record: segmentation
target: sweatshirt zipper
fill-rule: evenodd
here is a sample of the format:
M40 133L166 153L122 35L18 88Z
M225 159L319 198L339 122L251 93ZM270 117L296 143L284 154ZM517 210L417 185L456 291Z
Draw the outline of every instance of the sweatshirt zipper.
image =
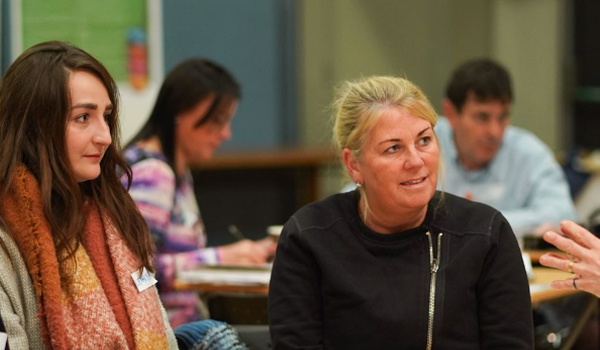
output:
M432 240L430 232L426 233L429 243L430 276L430 291L429 296L428 319L427 342L426 346L426 350L431 350L433 343L433 329L434 321L435 305L436 283L436 275L440 265L441 261L441 245L442 233L439 233L437 237L437 255L434 259L434 249Z

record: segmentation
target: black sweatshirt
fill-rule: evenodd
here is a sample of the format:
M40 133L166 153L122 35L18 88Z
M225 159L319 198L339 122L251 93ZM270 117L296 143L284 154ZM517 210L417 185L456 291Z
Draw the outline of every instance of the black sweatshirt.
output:
M533 348L532 312L527 278L516 239L507 221L497 210L485 205L447 194L441 198L439 191L430 202L424 223L417 228L394 234L379 234L365 226L359 216L357 207L358 193L350 192L333 196L300 209L285 225L279 241L271 279L269 297L270 326L274 349L427 349L427 341L431 340L432 349L456 350L491 349L529 350ZM437 263L437 273L431 273Z

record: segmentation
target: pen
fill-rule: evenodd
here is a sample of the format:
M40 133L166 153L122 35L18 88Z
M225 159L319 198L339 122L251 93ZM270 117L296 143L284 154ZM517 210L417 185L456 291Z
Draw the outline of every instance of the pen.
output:
M233 225L229 225L228 230L231 235L237 240L239 241L247 239L242 233L237 226L232 224Z

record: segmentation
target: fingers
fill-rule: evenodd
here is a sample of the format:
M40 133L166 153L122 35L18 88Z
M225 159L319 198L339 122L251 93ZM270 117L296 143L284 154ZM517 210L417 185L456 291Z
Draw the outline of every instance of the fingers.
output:
M244 258L251 263L260 264L266 263L268 256L268 252L265 246L261 244L256 242L250 241L251 245L249 245L247 250L244 253Z
M587 249L583 247L576 242L568 238L562 236L552 231L548 231L543 234L543 238L546 242L550 243L559 249L567 253L577 257L582 257L587 255Z
M560 230L560 228L553 224L549 223L545 223L540 225L531 231L531 234L532 232L534 236L542 236L544 232L551 231L555 231L555 232Z
M275 254L277 247L277 240L272 237L266 237L264 238L259 240L255 242L256 244L261 246L261 249L264 249L266 253L267 259L268 259L272 258Z
M582 291L594 294L598 297L600 297L600 292L597 287L597 284L590 280L577 276L575 278L562 280L557 280L552 282L550 286L554 289L561 290L575 290Z
M250 255L247 257L255 263L265 263L275 254L276 245L273 239L269 237L251 243L254 245L248 253Z
M600 249L600 240L594 235L584 228L570 220L565 220L561 222L561 229L563 233L570 237L576 242L587 248L592 249Z
M573 260L562 257L552 254L543 254L539 260L540 264L544 266L553 268L581 276L585 276L600 281L600 275L598 271L599 269L594 266L597 266L589 263L590 262Z
M263 264L265 263L274 256L276 248L276 242L270 237L256 241L253 241L246 239L239 241L230 245L220 247L221 260L226 263L233 264Z
M572 273L576 273L578 268L577 264L570 260L556 255L548 253L541 256L539 260L540 264L544 266L550 267L567 272Z
M585 291L600 297L600 240L595 236L584 228L569 220L565 220L561 222L561 230L567 237L561 236L555 232L549 231L543 234L543 239L570 255L568 259L555 254L545 254L540 257L540 264L549 267L576 274L574 278L563 280L553 281L551 285L553 289L573 290L575 289Z
M267 258L266 250L259 244L247 239L245 239L229 245L219 247L220 251L221 261L228 264L261 264L266 262Z
M583 281L579 278L570 278L572 279L560 280L553 281L550 286L554 289L567 290L574 290L576 285L578 290L584 290L585 285L585 281ZM576 280L575 284L573 281L576 279Z
M256 243L261 245L269 249L270 249L274 246L276 246L276 241L271 237L267 237L256 241Z
M271 250L271 245L264 242L258 242L256 243L256 247L255 249L260 252L256 254L260 256L258 257L261 261L261 263L263 263L267 261L271 256L272 248Z

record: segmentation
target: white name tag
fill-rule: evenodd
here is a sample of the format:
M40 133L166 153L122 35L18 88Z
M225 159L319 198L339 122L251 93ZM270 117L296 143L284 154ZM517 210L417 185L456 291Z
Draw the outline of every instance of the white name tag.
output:
M6 346L7 342L7 334L2 332L0 332L0 350L4 350Z
M157 281L154 277L154 275L150 274L146 269L144 267L141 275L140 277L139 270L137 270L131 274L131 278L132 277L137 288L139 292L141 292L154 285L158 282Z

